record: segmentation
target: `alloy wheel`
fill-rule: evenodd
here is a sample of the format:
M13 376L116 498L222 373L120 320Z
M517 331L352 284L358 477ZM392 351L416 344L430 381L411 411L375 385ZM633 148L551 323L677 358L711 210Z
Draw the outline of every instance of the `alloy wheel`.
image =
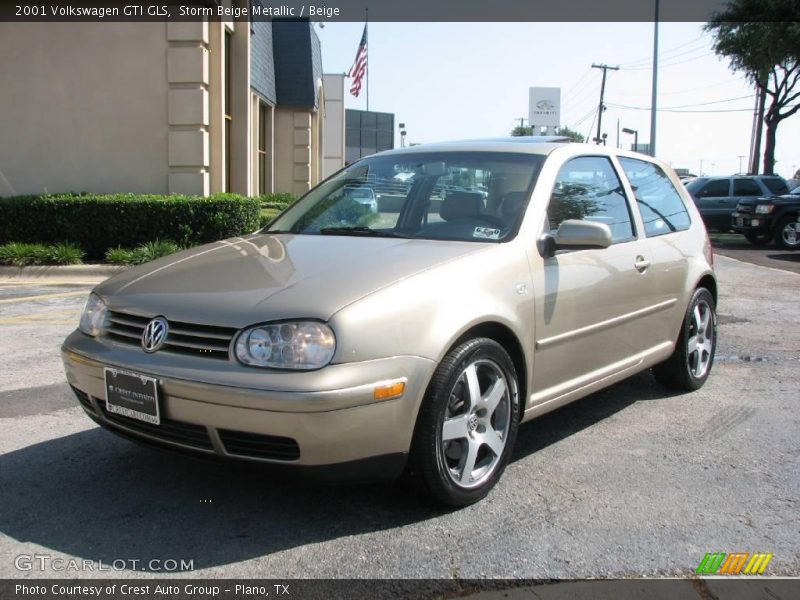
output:
M710 305L704 300L700 300L695 306L692 315L687 340L687 350L686 354L689 368L694 378L702 378L710 367L714 340L714 332L713 311Z
M511 389L508 379L498 364L488 359L479 359L467 364L450 392L442 426L442 450L448 473L453 482L461 488L469 489L478 487L490 478L500 463L502 454L507 442L511 421L511 399L516 390Z

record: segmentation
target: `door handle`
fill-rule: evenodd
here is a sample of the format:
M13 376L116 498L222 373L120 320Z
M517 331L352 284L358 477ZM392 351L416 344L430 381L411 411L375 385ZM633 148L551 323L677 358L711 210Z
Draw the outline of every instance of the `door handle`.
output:
M644 259L644 256L638 255L634 263L635 268L641 273L645 272L651 263L649 260Z

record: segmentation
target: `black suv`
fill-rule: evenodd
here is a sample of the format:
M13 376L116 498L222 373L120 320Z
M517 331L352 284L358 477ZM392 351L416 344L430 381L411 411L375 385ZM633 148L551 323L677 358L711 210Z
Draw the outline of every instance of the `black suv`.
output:
M789 250L800 249L800 186L788 194L777 197L768 197L740 200L735 211L732 215L731 228L735 231L744 235L748 241L756 245L765 245L774 240L779 247Z

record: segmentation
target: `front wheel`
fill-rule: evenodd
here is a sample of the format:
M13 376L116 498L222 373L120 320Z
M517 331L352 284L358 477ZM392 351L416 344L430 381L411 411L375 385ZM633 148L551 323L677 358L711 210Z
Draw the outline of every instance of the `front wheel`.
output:
M485 497L499 479L509 459L515 439L519 420L519 395L516 371L509 355L497 342L487 338L475 338L459 345L448 353L434 374L420 409L411 450L410 465L412 475L423 488L439 502L453 506L467 506Z
M707 288L698 288L694 293L687 309L675 350L670 358L654 367L653 372L657 380L667 387L688 391L698 390L703 385L708 377L712 367L715 353L717 337L717 323L714 298Z
M776 231L776 242L778 246L785 250L795 250L800 248L800 230L798 227L798 216L787 216L779 224Z

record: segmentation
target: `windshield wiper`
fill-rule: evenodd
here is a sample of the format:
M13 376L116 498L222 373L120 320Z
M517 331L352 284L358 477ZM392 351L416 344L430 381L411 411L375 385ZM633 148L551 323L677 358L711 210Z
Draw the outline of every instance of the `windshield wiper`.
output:
M404 238L408 238L409 236L389 231L377 230L362 226L358 226L356 227L329 227L320 229L319 233L323 235L357 235L377 237Z

